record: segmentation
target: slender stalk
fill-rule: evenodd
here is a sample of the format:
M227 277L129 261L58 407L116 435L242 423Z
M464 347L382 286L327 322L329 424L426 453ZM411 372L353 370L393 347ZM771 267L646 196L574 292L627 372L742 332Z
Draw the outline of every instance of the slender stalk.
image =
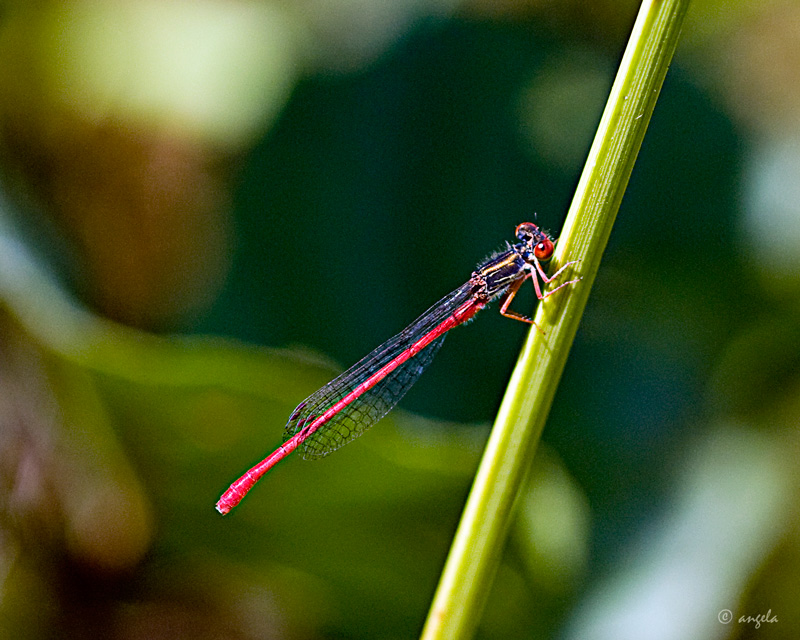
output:
M527 473L537 445L625 189L671 59L676 47L689 0L645 0L642 4L562 232L554 259L555 267L567 260L581 260L570 277L575 273L583 279L539 305L535 319L545 334L531 330L508 386L453 543L422 634L424 640L462 639L474 636L497 567L513 511L513 504Z

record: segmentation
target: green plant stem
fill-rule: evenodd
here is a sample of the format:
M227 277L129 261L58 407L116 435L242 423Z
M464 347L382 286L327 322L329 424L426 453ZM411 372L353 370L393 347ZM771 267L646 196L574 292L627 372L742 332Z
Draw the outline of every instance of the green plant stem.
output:
M424 640L462 639L472 637L476 629L498 565L516 497L528 471L615 218L634 163L677 43L689 0L652 0L643 2L586 163L554 257L554 265L564 264L565 259L581 261L566 274L569 279L578 275L582 280L539 305L535 319L542 332L531 330L511 378L481 462L422 634Z

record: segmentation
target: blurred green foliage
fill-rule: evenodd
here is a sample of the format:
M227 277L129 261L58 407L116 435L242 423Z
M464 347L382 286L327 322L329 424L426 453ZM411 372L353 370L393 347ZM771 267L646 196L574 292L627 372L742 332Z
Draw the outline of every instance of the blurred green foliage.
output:
M40 385L54 414L47 420L23 419L7 437L38 461L31 480L38 490L28 495L20 485L22 469L9 475L6 502L8 532L19 535L40 517L51 522L50 543L66 547L66 567L52 566L45 553L41 566L31 568L25 554L10 565L3 610L14 614L5 630L14 635L30 633L42 598L33 596L41 590L57 601L65 596L53 582L60 571L86 572L91 581L108 579L133 598L128 616L140 625L151 597L171 616L170 607L193 609L195 598L208 603L217 620L206 630L185 619L186 632L210 638L217 633L238 633L261 618L237 624L238 609L276 599L277 621L262 613L265 624L311 629L360 627L366 636L382 637L387 626L400 636L413 635L432 591L482 440L448 426L403 419L413 432L401 435L387 418L376 438L357 443L333 458L314 465L287 464L257 491L237 512L224 521L212 508L216 496L239 468L266 446L258 425L278 425L291 410L296 394L309 393L331 376L331 368L316 359L218 341L158 338L102 320L70 302L15 243L11 235L2 238L2 292L5 302L6 372L23 359L38 362L30 381ZM98 629L116 629L120 612L107 598L78 589L73 602L53 602L51 624L78 637ZM564 522L563 534L585 536L582 502L556 467L538 481L553 486L561 512L575 511L577 520ZM563 575L550 586L559 591L581 565L580 557L562 561L552 554L546 557ZM40 546L44 532L33 529L21 540ZM43 451L27 441L42 430L48 439ZM7 415L26 408L24 397L10 400ZM103 599L106 615L89 615L97 598ZM521 541L535 535L521 529Z

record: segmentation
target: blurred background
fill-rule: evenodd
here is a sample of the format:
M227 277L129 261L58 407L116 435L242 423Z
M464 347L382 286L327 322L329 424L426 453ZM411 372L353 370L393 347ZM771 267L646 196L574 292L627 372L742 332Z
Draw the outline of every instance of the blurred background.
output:
M526 329L491 310L453 334L426 375L392 415L354 444L319 462L287 461L265 479L229 518L219 517L213 503L233 479L280 443L283 426L294 405L467 279L475 264L512 239L515 224L529 219L558 235L639 3L517 0L4 0L0 10L0 638L220 639L414 638L420 631L493 416ZM800 532L797 460L800 417L800 3L780 0L696 0L659 100L558 394L478 635L482 638L800 638ZM530 291L514 304L534 304Z

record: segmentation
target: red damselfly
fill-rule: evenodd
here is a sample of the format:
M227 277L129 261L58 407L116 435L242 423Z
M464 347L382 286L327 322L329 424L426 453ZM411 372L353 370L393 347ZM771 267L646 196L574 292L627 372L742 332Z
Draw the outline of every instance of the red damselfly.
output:
M492 300L502 295L501 315L532 324L531 319L508 308L523 282L531 277L537 298L541 300L577 280L571 280L543 292L539 279L547 286L574 262L568 262L548 277L542 265L550 260L554 251L554 240L533 223L525 222L516 227L517 243L498 253L476 268L467 282L440 300L409 326L299 404L290 417L284 431L284 444L236 480L217 502L217 510L224 515L234 508L262 476L278 462L299 448L304 459L315 459L325 456L358 437L390 411L413 385L435 356L449 330L469 320Z

